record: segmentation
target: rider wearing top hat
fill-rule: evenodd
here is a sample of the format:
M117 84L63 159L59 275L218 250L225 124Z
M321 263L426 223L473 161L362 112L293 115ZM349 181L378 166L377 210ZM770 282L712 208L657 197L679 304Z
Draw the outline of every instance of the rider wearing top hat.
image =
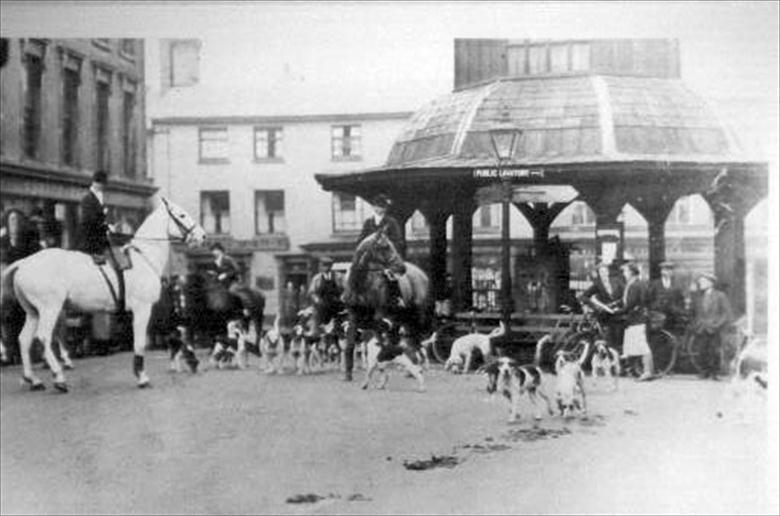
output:
M384 231L385 234L392 243L399 255L404 259L405 253L405 247L402 227L396 219L387 213L388 209L392 203L390 199L384 194L379 194L370 201L374 214L364 221L363 227L359 238L356 245L358 245L366 238L379 231ZM390 294L396 304L403 308L403 303L397 278L394 272L390 271L386 271L389 282ZM352 289L350 285L350 292Z
M99 260L110 247L108 236L110 228L107 219L107 209L104 199L104 193L107 182L107 175L105 171L99 170L94 173L89 190L83 197L80 204L80 215L79 250L94 256Z

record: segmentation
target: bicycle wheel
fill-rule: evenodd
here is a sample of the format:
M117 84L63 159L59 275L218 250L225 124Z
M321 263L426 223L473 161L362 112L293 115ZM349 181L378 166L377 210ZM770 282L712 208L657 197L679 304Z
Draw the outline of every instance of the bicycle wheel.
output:
M654 363L655 375L659 376L663 376L669 373L674 366L676 361L678 344L677 340L672 334L665 330L650 331L649 337L649 341Z
M686 346L686 353L689 361L694 368L699 373L703 373L705 369L704 368L702 353L702 339L696 339L692 335L687 337Z

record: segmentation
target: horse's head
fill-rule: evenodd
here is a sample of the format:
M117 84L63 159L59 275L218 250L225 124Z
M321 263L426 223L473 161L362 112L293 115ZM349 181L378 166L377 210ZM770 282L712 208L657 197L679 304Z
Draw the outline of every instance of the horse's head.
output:
M358 246L356 253L359 257L357 264L358 269L367 269L373 267L384 269L399 270L403 270L404 266L403 260L390 239L382 229L366 237Z
M169 216L168 231L168 237L180 238L189 245L202 245L205 240L206 236L205 230L185 211L181 207L164 197L161 197L162 205Z

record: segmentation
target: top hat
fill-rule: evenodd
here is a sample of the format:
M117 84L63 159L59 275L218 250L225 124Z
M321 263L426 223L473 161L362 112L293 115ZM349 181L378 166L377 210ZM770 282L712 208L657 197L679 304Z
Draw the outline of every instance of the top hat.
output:
M96 183L106 184L108 180L108 176L106 172L102 170L98 170L93 174L92 181Z

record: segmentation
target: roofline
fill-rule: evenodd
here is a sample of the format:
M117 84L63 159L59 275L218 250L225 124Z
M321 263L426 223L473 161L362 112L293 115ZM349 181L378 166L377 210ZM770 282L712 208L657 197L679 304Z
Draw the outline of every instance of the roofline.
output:
M604 171L672 171L676 170L713 171L726 167L738 170L752 170L767 179L768 163L756 161L675 161L634 159L627 159L619 161L603 161L531 164L517 164L512 167L539 170L556 175L574 172L581 176ZM341 173L317 173L313 176L323 190L330 191L354 182L364 185L368 182L379 182L402 178L409 179L411 173L416 179L425 180L445 177L452 180L472 179L481 183L486 182L473 177L473 169L484 168L484 165L474 164L474 165L430 167L378 167ZM555 180L551 181L549 176L539 176L523 179L522 184L570 184Z
M394 120L408 119L413 115L414 111L395 111L391 112L349 113L290 115L256 116L230 115L218 116L180 116L151 118L152 125L201 125L205 124L216 125L258 125L288 123L296 123L355 121Z

